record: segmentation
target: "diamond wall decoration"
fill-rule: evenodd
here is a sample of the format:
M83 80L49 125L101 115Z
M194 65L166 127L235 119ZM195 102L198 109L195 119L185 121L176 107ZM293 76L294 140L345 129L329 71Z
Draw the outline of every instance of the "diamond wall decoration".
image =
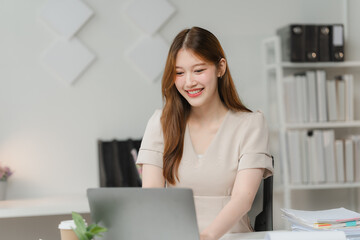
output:
M132 21L148 34L152 35L159 30L162 25L175 13L175 9L168 1L164 0L133 0L125 9L125 13L130 19Z
M158 35L154 36L146 36L139 42L126 54L130 62L137 68L139 72L143 75L151 82L156 81L163 70L165 65L168 49L168 44Z
M48 0L41 10L40 13L40 18L58 33L68 39L74 36L74 35L85 23L93 14L93 10L91 9L80 0Z
M45 53L42 58L43 64L68 84L72 84L90 64L95 59L95 55L92 53L77 39L74 36L94 13L92 9L91 9L80 0L48 0L40 11L40 18L52 28L60 35L57 40Z
M71 40L67 40L59 38L46 52L42 58L44 65L50 69L54 73L69 84L72 84L80 75L91 63L95 58L95 56L76 38L72 38Z
M129 18L133 22L141 28L145 32L145 36L128 51L126 55L129 60L145 78L151 82L155 82L163 70L165 65L169 45L156 33L161 27L161 26L166 23L175 12L175 8L166 0L134 0L129 3L125 9L125 13Z

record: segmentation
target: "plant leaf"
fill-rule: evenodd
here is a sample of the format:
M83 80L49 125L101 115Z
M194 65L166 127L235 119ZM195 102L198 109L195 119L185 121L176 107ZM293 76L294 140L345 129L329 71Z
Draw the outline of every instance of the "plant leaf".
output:
M80 233L85 233L86 231L86 227L85 222L82 216L79 214L75 212L72 212L72 217L76 226L76 229L78 229Z
M94 234L90 233L91 232L86 232L86 234L85 234L87 238L87 240L90 240L94 238Z
M99 227L101 226L96 225L95 227L90 230L90 232L94 234L95 235L97 235L102 232L106 232L107 230L107 228Z
M92 224L87 227L86 228L85 222L81 215L75 212L72 212L72 216L76 226L76 229L73 229L76 235L79 239L80 240L91 240L95 237L93 236L103 236L99 233L103 232L107 232L107 228L100 227L100 226L96 224Z
M91 231L91 229L93 229L96 225L97 224L93 224L89 225L86 229L87 231Z

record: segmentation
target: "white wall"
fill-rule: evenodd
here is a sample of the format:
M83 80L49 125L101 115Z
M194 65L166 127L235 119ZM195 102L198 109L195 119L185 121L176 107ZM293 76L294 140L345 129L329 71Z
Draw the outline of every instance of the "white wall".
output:
M148 83L124 57L124 52L144 34L124 16L123 9L129 0L84 0L96 13L76 36L97 56L96 60L84 74L72 86L68 86L44 69L40 62L40 55L56 39L56 35L38 20L38 11L46 0L1 0L0 5L0 27L1 31L0 58L0 160L13 168L15 172L9 184L8 199L48 196L85 192L85 188L98 186L97 139L112 139L141 138L147 121L154 109L162 107L160 85L160 79L154 84ZM170 43L176 34L185 27L200 26L208 29L217 35L223 46L239 93L245 104L254 110L259 109L266 112L266 91L261 72L261 41L265 38L274 35L277 28L290 23L333 23L342 22L342 0L229 0L225 1L193 0L169 0L178 11L160 30L160 34ZM347 43L351 48L347 59L360 59L360 52L357 10L360 6L360 2L349 0L349 38ZM281 205L280 197L276 204Z

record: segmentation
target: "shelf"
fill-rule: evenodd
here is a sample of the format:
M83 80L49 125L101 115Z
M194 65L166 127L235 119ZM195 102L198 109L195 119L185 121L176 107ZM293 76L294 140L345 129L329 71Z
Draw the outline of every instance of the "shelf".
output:
M360 67L360 61L347 61L345 62L313 62L315 63L307 62L300 63L290 62L283 62L280 64L267 64L265 67L266 71L275 71L278 66L279 66L285 69L310 68L310 69L327 68L345 68Z
M281 63L281 67L286 68L330 68L343 68L360 67L360 61L347 61L343 62L303 62L299 63L289 62L283 62Z
M329 184L331 183L321 184L316 184L298 185L289 185L290 189L296 190L300 190L325 189L340 189L351 188L355 188L360 187L360 182L355 182L353 183L337 183Z
M276 64L269 64L267 65L266 65L265 69L268 71L275 71L278 65Z
M353 183L334 183L314 184L307 184L295 185L289 184L288 187L289 189L294 190L310 190L329 189L339 189L356 188L360 187L360 182L355 182ZM279 185L275 187L274 188L275 192L282 192L284 189L284 185Z
M291 123L285 124L285 128L288 129L309 129L328 128L343 128L360 127L360 121L347 121L343 122L327 122L307 123Z
M39 216L71 214L72 210L79 213L90 213L87 197L80 195L73 195L71 196L52 197L42 198L28 199L10 200L0 201L0 218L23 217Z

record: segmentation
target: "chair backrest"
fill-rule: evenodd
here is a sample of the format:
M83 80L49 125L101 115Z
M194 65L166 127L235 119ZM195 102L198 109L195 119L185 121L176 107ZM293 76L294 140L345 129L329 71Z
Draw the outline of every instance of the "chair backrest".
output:
M255 198L252 208L249 213L250 220L253 227L254 231L273 231L273 176L263 179L261 183ZM274 166L274 159L272 156L272 162Z
M257 231L272 231L273 229L273 176L271 176L263 180L263 210L257 215L255 219L254 230Z
M132 151L138 152L141 142L141 140L133 140L130 139L126 140L98 141L99 160L100 182L100 187L141 187L141 181L140 177L136 168L135 161Z

